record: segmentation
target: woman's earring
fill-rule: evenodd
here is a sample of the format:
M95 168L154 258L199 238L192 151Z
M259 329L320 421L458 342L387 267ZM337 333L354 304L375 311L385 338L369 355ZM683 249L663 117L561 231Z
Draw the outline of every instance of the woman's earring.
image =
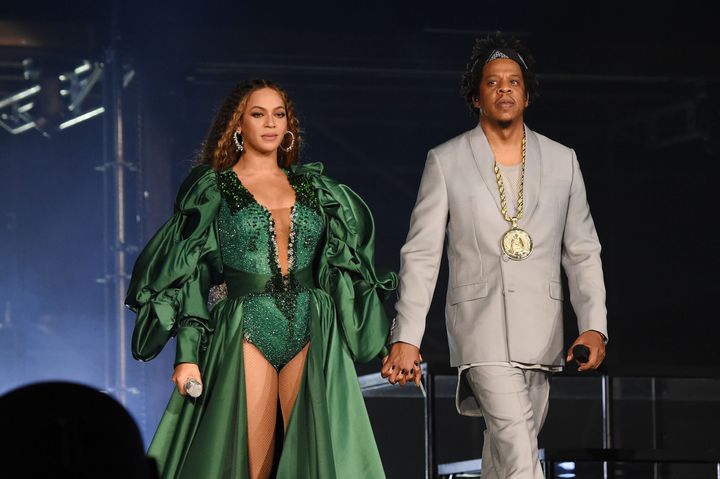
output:
M236 129L233 135L233 139L235 146L236 151L241 153L244 149L243 143L243 139L240 134Z
M295 136L292 131L289 130L285 132L285 135L290 134L291 136L291 142L289 146L288 147L284 147L280 144L280 149L282 149L285 153L289 152L294 148L295 142Z

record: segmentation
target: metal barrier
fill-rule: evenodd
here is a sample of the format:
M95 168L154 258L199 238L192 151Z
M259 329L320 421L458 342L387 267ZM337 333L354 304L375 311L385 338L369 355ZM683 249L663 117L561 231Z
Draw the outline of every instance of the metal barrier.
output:
M585 394L591 394L601 402L602 434L602 447L556 448L541 448L540 455L546 478L573 477L567 474L556 476L556 466L569 462L601 462L603 467L602 478L609 479L613 477L612 465L618 463L651 463L655 464L678 463L716 464L714 477L720 479L720 447L704 451L682 450L675 448L663 448L658 437L656 377L638 377L650 381L650 396L643 399L649 399L652 410L652 425L653 433L652 448L631 448L615 447L616 438L613 429L614 380L626 380L633 377L613 378L603 372L592 379L599 382L599 390L588 391L587 384L581 388ZM378 373L359 376L361 391L365 397L404 397L422 399L424 415L424 479L452 479L481 477L482 459L478 458L449 463L437 464L436 457L435 411L436 383L440 381L440 389L448 389L448 385L456 381L457 375L447 374L448 368L433 368L422 362L423 379L421 388L392 386ZM568 383L585 381L593 377L560 377ZM563 392L553 387L550 393L560 399L575 399L572 395L562 397ZM663 476L656 471L653 477L658 478ZM695 377L674 379L700 379ZM445 374L435 374L438 369Z

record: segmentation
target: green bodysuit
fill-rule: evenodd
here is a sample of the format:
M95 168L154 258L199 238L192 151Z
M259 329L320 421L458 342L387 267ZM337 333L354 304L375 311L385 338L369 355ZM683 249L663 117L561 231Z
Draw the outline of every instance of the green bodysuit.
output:
M317 198L306 177L288 173L288 179L295 192L296 202L290 210L290 231L287 275L282 275L275 233L275 224L271 212L257 202L250 192L242 184L233 170L229 169L219 175L219 187L222 194L222 201L218 219L219 239L224 272L233 271L225 276L230 296L237 288L231 281L242 282L243 272L266 278L261 291L247 293L244 303L245 319L244 337L256 346L278 371L286 364L306 345L310 338L308 326L310 294L307 285L297 278L297 272L311 273L312 263L324 226Z
M282 276L272 215L258 204L232 171L216 172L206 165L194 167L179 189L172 217L156 232L139 255L132 273L125 304L136 314L132 340L132 357L145 361L155 358L167 343L175 338L175 363L198 364L204 389L198 398L182 397L170 382L171 398L146 453L157 461L162 479L249 479L247 447L248 441L244 352L247 341L255 344L278 370L309 343L299 391L284 435L278 438L281 449L273 475L276 479L381 479L385 476L353 363L374 360L385 355L389 323L382 303L398 284L394 272L379 273L374 266L374 221L367 206L353 190L325 176L319 163L291 167L286 173L297 197L291 213L287 276ZM227 296L217 301L209 301L210 289L226 284Z

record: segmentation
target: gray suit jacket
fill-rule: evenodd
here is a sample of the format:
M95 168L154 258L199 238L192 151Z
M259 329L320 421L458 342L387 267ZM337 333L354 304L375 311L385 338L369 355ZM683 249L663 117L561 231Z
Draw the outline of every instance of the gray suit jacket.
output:
M518 225L532 236L534 247L531 256L517 262L502 254L500 240L511 225L501 215L499 193L493 168L494 158L485 134L479 126L429 150L406 242L401 251L400 279L395 316L389 342L403 341L419 347L424 333L426 318L436 284L444 243L447 239L449 277L445 311L451 366L496 360L555 366L564 364L561 264L568 278L570 299L578 320L579 331L598 330L607 336L604 280L600 256L601 248L590 212L580 168L574 151L526 128L525 214Z

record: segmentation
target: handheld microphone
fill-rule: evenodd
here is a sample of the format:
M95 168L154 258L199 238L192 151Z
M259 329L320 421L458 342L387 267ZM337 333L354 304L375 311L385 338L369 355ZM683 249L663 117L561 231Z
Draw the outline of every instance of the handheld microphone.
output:
M201 383L194 378L189 377L185 384L185 390L187 394L191 397L195 398L199 397L202 393L203 388Z
M581 363L586 363L589 359L590 351L588 347L582 344L577 344L572 348L572 352L574 359Z

